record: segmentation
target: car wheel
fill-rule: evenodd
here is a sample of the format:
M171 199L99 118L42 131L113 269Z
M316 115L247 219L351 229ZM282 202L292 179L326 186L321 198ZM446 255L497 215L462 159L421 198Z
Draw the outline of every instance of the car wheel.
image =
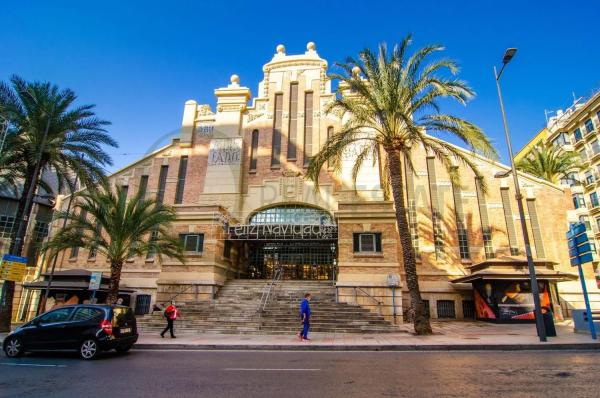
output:
M24 347L22 342L20 338L16 337L9 337L4 344L4 350L7 357L12 358L16 358L22 356L24 352Z
M100 351L97 341L93 339L88 339L83 341L80 346L79 353L82 359L89 360L96 358Z
M132 347L132 345L126 345L122 346L117 346L115 349L117 353L125 353L129 351Z

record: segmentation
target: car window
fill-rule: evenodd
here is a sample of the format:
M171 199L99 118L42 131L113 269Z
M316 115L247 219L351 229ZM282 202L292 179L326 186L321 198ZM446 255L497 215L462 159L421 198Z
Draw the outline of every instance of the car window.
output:
M82 307L76 309L72 319L73 321L102 320L104 317L104 311L97 308Z
M39 324L46 324L67 321L73 310L72 306L67 308L62 308L55 310L43 315L39 319Z
M133 318L133 314L130 308L128 307L113 307L113 325L116 326L129 319Z

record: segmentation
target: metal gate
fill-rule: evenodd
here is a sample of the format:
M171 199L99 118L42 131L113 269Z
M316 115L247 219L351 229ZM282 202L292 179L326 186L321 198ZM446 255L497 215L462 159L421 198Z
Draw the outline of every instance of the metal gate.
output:
M250 250L248 273L251 278L262 279L271 279L277 266L281 266L283 270L282 278L298 280L329 280L333 279L336 254L336 243L332 241L319 242L295 241L274 241L272 242L252 242Z

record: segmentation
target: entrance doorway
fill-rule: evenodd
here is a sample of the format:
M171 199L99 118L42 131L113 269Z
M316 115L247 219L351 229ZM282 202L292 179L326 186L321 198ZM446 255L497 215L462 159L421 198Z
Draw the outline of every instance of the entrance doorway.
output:
M249 242L248 277L255 279L271 279L277 267L281 267L283 271L282 278L290 280L332 280L334 276L334 269L336 258L336 241L261 241L257 242Z

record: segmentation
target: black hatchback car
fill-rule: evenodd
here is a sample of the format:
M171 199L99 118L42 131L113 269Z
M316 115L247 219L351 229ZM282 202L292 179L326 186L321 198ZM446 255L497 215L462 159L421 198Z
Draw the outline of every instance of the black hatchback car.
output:
M65 306L51 310L35 318L31 321L19 327L4 339L3 348L6 355L12 358L17 357L28 351L78 351L81 357L87 360L95 358L102 351L114 349L118 352L125 352L129 351L138 338L135 315L129 307L113 305L91 305L82 305Z

